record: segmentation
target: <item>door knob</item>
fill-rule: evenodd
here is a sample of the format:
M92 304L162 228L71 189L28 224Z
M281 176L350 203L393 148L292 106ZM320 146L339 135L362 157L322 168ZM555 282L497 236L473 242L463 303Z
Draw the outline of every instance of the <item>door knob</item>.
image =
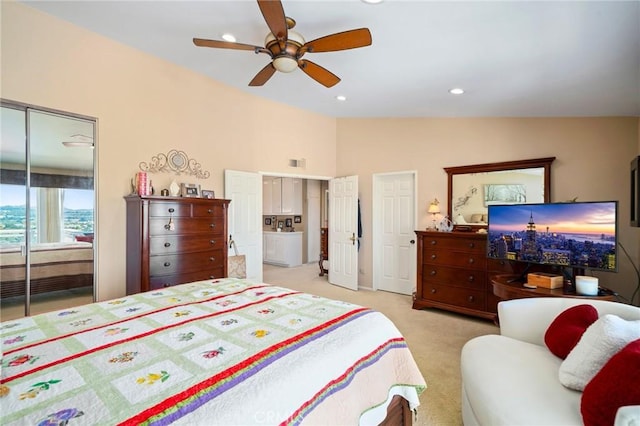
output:
M351 240L353 245L355 245L355 243L357 239L355 236L355 233L352 233L352 237L350 237L350 241Z
M415 240L411 239L413 240L410 240L410 244L415 244Z

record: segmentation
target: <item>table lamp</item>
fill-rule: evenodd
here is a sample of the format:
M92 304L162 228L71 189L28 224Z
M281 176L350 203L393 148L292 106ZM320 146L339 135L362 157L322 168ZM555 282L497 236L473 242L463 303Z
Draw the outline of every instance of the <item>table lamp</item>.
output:
M428 210L428 214L429 212L432 216L432 227L429 229L436 229L436 215L440 213L439 203L437 199L434 199L430 204Z

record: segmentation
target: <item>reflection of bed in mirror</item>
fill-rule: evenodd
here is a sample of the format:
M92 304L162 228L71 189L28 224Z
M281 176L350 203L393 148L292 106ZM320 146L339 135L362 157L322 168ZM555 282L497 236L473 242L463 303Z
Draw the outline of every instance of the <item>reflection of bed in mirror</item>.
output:
M31 250L30 288L32 294L36 294L54 291L93 286L93 245L89 242L60 242L58 243L42 243L32 245ZM25 264L26 258L21 253L20 245L11 245L0 248L0 283L1 287L0 294L2 298L24 295L26 272Z

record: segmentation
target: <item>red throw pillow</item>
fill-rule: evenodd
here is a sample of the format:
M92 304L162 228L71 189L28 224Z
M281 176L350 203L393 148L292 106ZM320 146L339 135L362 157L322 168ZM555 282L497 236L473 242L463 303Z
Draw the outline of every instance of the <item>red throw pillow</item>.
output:
M544 339L546 345L553 354L560 358L565 359L571 351L576 345L587 328L598 319L598 311L591 305L584 304L574 306L565 310L556 317L549 326L545 334Z
M585 426L608 425L613 425L617 410L621 407L631 405L640 405L640 347L640 338L630 343L612 357L593 378L586 386L581 398L581 412Z

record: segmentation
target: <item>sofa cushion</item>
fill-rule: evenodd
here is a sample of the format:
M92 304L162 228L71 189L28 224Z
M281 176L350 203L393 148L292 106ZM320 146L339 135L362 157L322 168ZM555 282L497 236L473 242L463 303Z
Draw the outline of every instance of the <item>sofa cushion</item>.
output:
M525 342L499 335L486 335L472 339L463 346L461 357L462 388L478 424L491 425L513 425L520 424L537 425L548 424L577 425L582 423L580 412L580 393L564 387L558 380L558 369L562 360L556 357L544 346Z
M581 401L581 411L585 426L596 425L614 424L617 411L619 407L630 405L640 405L640 338L630 343L610 359L585 387Z
M598 312L594 306L586 304L581 304L567 309L560 313L552 322L545 333L544 340L546 345L553 354L560 358L565 359L570 352L576 345L588 327L598 319Z
M578 343L561 364L559 370L559 379L563 385L576 390L583 391L586 385L612 356L632 341L640 338L640 320L632 321L627 321L615 315L608 314L602 316L587 329Z

